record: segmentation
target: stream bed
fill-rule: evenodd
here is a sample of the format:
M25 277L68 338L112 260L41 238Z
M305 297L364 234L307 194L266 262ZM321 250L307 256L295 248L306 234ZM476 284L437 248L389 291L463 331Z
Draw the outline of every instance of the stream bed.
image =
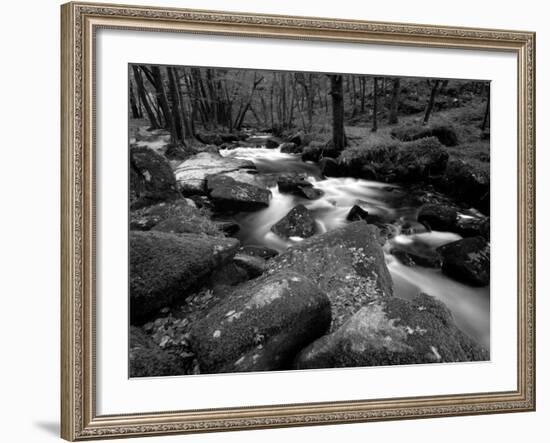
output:
M314 187L324 192L320 199L310 200L294 195L279 192L276 183L269 187L272 197L267 208L258 211L235 214L233 218L241 227L238 237L243 245L265 245L280 252L303 239L297 238L284 239L271 232L271 226L286 215L294 206L301 204L311 211L316 223L317 233L326 232L349 223L346 218L352 206L357 205L369 213L391 221L392 236L384 246L386 262L393 279L395 296L409 300L421 291L442 300L452 312L458 326L488 350L490 346L490 295L489 286L480 288L468 286L446 276L438 269L420 266L407 266L392 254L392 248L402 246L434 249L444 244L459 240L461 236L452 232L429 231L415 219L420 208L418 201L411 197L405 188L385 183L347 177L324 178L316 164L302 161L299 155L281 153L279 149L254 148L236 148L219 152L222 156L251 160L255 165L259 177L269 177L279 173L298 173L305 174Z

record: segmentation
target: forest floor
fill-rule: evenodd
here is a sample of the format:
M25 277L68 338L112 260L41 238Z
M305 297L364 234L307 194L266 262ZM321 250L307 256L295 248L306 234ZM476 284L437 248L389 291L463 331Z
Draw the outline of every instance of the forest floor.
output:
M488 138L484 139L483 132L480 127L483 120L484 104L480 101L470 103L465 106L434 112L426 128L443 127L451 127L458 137L458 145L446 147L450 160L456 159L466 161L474 167L484 168L488 167L490 156L490 142ZM371 132L371 123L365 121L363 125L356 121L354 125L346 125L345 130L350 145L348 149L352 150L356 148L367 149L379 148L396 142L393 132L400 132L413 131L417 128L422 128L423 114L414 114L407 116L400 116L398 124L392 125L380 120L377 132Z

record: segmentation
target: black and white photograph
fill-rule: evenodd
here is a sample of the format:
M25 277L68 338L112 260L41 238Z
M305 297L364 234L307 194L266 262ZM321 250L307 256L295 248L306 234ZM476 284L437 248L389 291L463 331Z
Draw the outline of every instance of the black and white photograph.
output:
M490 360L490 181L491 83L483 80L338 73L276 71L210 67L131 64L128 71L129 203L129 376L143 377L468 362Z

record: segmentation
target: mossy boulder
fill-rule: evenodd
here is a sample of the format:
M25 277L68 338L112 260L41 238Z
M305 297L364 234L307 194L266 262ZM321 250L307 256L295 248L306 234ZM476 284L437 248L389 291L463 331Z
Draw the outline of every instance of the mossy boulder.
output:
M346 217L346 220L351 221L356 221L363 220L371 224L382 224L386 221L383 218L375 214L371 214L367 211L357 205L353 205Z
M267 273L271 274L284 270L293 270L315 281L331 300L333 322L332 329L339 327L349 317L366 304L375 299L388 297L393 294L393 283L385 262L384 254L378 240L378 228L362 221L358 221L320 235L313 236L289 248L284 252L268 261Z
M449 157L448 153L443 145L434 137L430 137L408 142L392 141L377 147L364 146L356 146L344 149L339 158L338 167L341 175L348 175L369 180L383 180L389 182L409 182L430 181L444 173Z
M288 193L302 197L310 200L314 200L322 196L322 191L313 187L312 183L308 181L304 174L288 173L286 174L281 174L277 179L278 190L282 193Z
M267 189L246 183L237 181L229 176L223 175L216 175L207 177L207 189L211 200L216 210L223 211L255 211L267 207L271 198L271 192Z
M283 238L295 237L308 238L315 234L316 230L316 223L310 211L304 206L300 204L296 206L285 215L284 217L271 227L271 231Z
M439 125L433 126L404 126L394 129L391 134L396 138L403 141L413 141L428 137L436 137L443 145L451 147L458 145L458 137L455 130L451 126Z
M205 212L195 207L193 202L189 203L186 199L182 199L172 202L165 202L130 212L130 229L144 231L152 230L177 233L192 233L219 236L223 235L222 231L216 223L212 222Z
M303 148L299 145L293 142L285 142L280 145L280 149L281 153L294 154L298 154L302 152Z
M174 175L168 161L164 156L145 146L132 146L130 149L130 205L132 209L136 209L155 204L162 201L168 201L181 198L181 194L178 192Z
M217 153L207 152L202 152L191 157L179 164L175 170L175 177L178 187L184 195L206 195L206 176L245 169L255 169L254 163L248 160L236 159L235 158L223 157Z
M160 348L141 328L131 326L129 338L129 367L130 377L143 377L164 376L181 375L185 374L185 367L177 356Z
M439 181L439 187L444 191L456 198L478 209L486 215L490 215L490 168L489 163L482 163L466 162L462 160L452 160L448 164L444 174Z
M441 255L443 260L442 265L442 271L449 276L459 281L475 286L487 286L490 282L490 246L486 239L480 236L466 238L441 246L437 250Z
M417 218L418 222L424 225L429 229L439 231L445 231L454 232L457 227L458 212L456 207L440 204L425 204L420 209Z
M301 157L303 161L309 161L318 162L321 158L326 157L337 157L337 153L335 154L326 143L316 141L312 141L302 150L302 157Z
M216 268L220 267L231 260L239 246L238 240L232 238L205 236L198 236L194 234L177 234L149 231L145 232L130 231L130 316L131 324L139 324L148 320L158 311L164 307L170 306L177 301L182 301L189 295L191 290L203 282Z
M330 303L328 297L306 277L290 271L282 271L250 281L238 287L211 310L207 315L192 326L191 333L191 345L197 356L202 373L241 372L275 370L289 368L293 359L301 349L325 333L329 329L331 318Z
M401 144L395 158L393 167L398 181L416 181L429 179L434 176L440 176L445 171L449 156L443 145L434 137L429 137Z
M480 361L489 360L489 353L470 338L457 327L449 310L443 303L426 294L420 294L410 301L394 297L376 301L362 308L336 331L317 340L302 351L296 359L295 368L306 369L436 363L451 362Z
M441 257L438 252L421 242L415 242L414 240L408 244L397 244L390 249L390 253L406 266L419 266L431 268L440 268L442 263Z

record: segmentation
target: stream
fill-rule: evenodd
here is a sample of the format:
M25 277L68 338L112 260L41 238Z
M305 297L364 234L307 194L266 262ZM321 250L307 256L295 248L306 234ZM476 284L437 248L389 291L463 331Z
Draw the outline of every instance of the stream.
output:
M392 247L399 244L434 249L444 244L461 239L460 235L450 232L428 231L416 219L419 208L404 188L386 183L345 177L333 178L324 178L316 164L302 161L299 154L286 154L277 149L255 148L237 148L219 151L222 156L251 160L256 166L259 176L293 172L305 174L314 187L323 191L323 196L316 200L309 200L295 195L280 193L276 184L269 187L272 197L268 208L254 212L236 214L234 218L241 227L239 238L242 244L265 245L280 252L303 239L297 238L283 239L270 231L271 226L283 217L297 204L302 204L312 212L320 234L350 223L345 219L351 207L357 205L371 213L393 221L392 227L394 236L384 246L386 262L393 279L395 296L409 300L420 292L424 292L442 301L452 312L458 327L488 350L490 346L490 296L489 287L477 288L462 284L444 275L441 270L419 266L406 266L390 253ZM401 229L403 225L407 226L406 230Z

